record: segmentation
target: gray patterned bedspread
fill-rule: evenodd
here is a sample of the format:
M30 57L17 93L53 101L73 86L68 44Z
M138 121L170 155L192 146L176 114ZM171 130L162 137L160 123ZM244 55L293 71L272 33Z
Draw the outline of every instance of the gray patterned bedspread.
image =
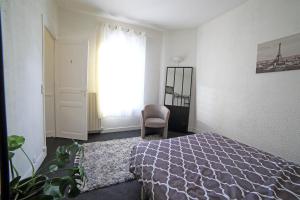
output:
M193 199L296 199L300 199L300 166L284 160L280 158L214 133L202 133L177 138L145 142L141 142L133 148L130 159L130 171L137 177L138 181L143 183L144 190L151 199L160 200L170 199L174 200Z

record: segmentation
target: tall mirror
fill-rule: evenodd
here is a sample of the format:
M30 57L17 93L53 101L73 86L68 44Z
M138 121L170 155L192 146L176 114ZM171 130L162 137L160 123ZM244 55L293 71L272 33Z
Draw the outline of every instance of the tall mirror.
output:
M167 73L167 77L165 89L165 105L172 105L173 103L174 86L174 82L175 76L174 78L175 73L175 69L173 68L166 70L168 71Z
M193 67L167 67L166 78L165 93L165 97L164 104L170 109L171 113L169 124L169 129L175 131L187 132L188 126L189 115L189 111L191 99L191 94Z

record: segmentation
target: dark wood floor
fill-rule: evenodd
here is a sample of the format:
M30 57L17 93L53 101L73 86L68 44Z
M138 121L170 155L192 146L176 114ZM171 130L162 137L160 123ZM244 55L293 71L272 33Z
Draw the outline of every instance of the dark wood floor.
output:
M136 180L128 182L122 183L107 187L80 194L76 199L79 200L140 200L140 185ZM115 139L127 138L140 136L140 129L135 131L131 131L111 133L99 134L95 134L89 135L89 140L81 143L87 143L99 141L103 141ZM68 139L56 138L47 138L47 156L44 162L45 164L49 161L54 158L56 148L61 145L71 144L72 140ZM168 138L183 136L188 134L184 133L169 132ZM187 133L191 134L193 133Z

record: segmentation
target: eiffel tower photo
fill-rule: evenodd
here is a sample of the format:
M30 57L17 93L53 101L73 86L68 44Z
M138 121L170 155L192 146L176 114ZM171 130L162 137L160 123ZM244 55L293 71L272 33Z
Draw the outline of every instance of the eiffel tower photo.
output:
M281 42L280 42L278 47L278 51L277 55L274 60L271 64L271 66L275 67L273 68L279 67L285 65L284 59L283 58L281 54Z
M258 44L257 57L256 69L256 73L279 72L281 71L298 70L300 69L300 33L294 35L263 43L262 44ZM278 53L274 55L274 52Z

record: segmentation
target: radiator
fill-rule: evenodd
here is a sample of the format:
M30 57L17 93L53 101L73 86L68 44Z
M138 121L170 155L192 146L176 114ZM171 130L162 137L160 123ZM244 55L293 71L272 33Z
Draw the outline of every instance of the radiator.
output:
M98 117L97 110L96 93L88 93L88 130L90 133L99 132L101 129L101 122L99 118Z

